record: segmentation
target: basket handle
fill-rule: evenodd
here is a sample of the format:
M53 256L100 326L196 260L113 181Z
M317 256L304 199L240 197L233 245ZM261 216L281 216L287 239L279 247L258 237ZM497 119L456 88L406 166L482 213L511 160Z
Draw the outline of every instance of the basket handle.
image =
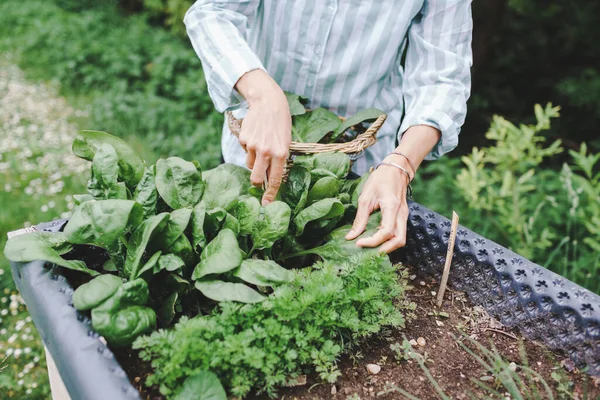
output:
M290 149L290 153L295 154L309 154L336 151L346 153L358 153L363 151L375 143L377 139L376 137L377 133L387 118L387 114L381 114L369 127L366 131L360 134L352 141L345 143L335 143L327 144L313 143L291 142ZM227 111L226 114L228 122L228 126L232 134L239 138L239 135L241 130L242 120L234 117L231 111Z

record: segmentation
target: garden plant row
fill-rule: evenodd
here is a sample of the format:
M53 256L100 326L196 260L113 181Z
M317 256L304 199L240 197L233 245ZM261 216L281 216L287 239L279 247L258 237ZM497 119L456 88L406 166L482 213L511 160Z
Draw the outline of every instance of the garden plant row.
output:
M199 392L225 399L226 392L242 397L253 390L274 395L275 389L310 369L317 371L322 379L332 382L340 375L336 367L337 357L360 339L379 331L383 325L402 326L405 317L394 303L405 289L389 259L374 249L362 249L346 239L365 177L347 181L351 159L341 152L296 157L276 201L264 206L259 202L263 191L250 186L249 170L228 163L203 172L199 164L174 157L159 160L150 167L121 139L100 131L82 131L73 143L73 153L92 162L87 194L74 196L78 204L62 233L36 232L10 238L4 252L11 261L24 262L41 259L90 277L73 292L72 304L81 312L91 314L92 328L104 337L112 348L136 348L143 359L151 362L154 370L146 382L171 399L197 398ZM76 259L71 250L85 248L98 254L93 262ZM378 228L380 215L372 215L364 237ZM374 110L353 119L353 124L377 116ZM336 127L328 128L321 138L337 129L341 135L350 125L342 129L338 118ZM300 115L322 118L323 111L315 110Z

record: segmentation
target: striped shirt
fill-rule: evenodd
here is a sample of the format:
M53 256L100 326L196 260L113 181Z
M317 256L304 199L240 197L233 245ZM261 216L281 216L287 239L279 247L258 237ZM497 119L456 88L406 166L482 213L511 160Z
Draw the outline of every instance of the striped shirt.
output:
M363 173L390 153L404 132L413 125L429 125L441 131L442 137L426 159L435 159L457 147L460 128L466 116L466 103L470 93L471 42L472 32L471 0L323 0L317 1L295 0L197 0L183 19L192 44L202 63L210 95L218 111L234 110L235 117L243 117L248 106L233 86L243 74L254 69L264 69L284 90L306 97L310 108L324 107L342 116L347 116L366 108L375 107L388 113L388 119L378 133L378 142L367 150L354 166L355 172ZM226 162L245 165L246 154L224 123L221 151Z

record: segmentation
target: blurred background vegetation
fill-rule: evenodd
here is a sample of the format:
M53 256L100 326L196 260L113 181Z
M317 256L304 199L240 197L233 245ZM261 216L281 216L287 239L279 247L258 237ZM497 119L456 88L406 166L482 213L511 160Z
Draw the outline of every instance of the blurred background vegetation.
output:
M488 0L472 2L475 23L474 44L473 90L459 148L450 155L424 166L415 184L415 200L446 216L456 209L465 226L600 294L600 134L600 46L596 45L600 34L600 3L582 0ZM48 132L64 133L68 141L78 129L104 130L127 139L150 164L161 156L173 155L199 160L206 169L218 164L222 116L213 110L199 62L186 37L182 19L193 0L1 0L0 7L0 69L6 82L0 92L21 81L28 93L16 119L0 110L0 213L0 244L3 248L7 231L66 215L73 202L68 194L82 192L85 184L76 165L66 162L70 147L48 136ZM0 391L10 398L47 398L49 393L43 364L43 350L10 277L7 261L0 255ZM35 111L27 102L39 104L64 104L56 109ZM27 82L5 78L17 66Z

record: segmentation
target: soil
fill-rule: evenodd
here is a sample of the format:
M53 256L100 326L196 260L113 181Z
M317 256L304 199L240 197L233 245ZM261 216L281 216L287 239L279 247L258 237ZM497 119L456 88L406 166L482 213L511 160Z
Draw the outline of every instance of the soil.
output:
M505 329L500 323L489 317L483 308L471 305L463 293L447 290L444 303L440 309L435 307L436 284L417 279L412 281L413 288L407 295L416 305L413 318L404 329L386 331L351 352L340 360L339 367L342 374L334 385L321 382L317 376L309 375L300 385L284 388L279 391L279 400L335 399L352 400L373 398L382 399L407 399L396 388L402 389L419 399L441 399L415 359L403 359L401 353L398 358L390 346L406 339L412 342L411 350L426 357L425 364L445 395L453 399L490 398L489 393L479 387L474 381L494 387L503 397L511 398L506 391L478 361L460 346L459 341L480 353L473 344L473 340L489 349L496 348L498 353L509 363L524 365L523 352L530 368L537 372L549 385L556 398L581 399L600 399L600 379L594 379L579 371L562 355L552 353L541 344L523 339L518 331ZM150 370L148 365L143 363L132 352L115 354L130 377L133 385L140 390L144 399L162 399L156 388L146 388L142 384ZM548 398L539 382L528 387L537 387L540 394L537 398L544 399ZM377 375L367 371L367 364L375 364L381 368ZM560 385L552 376L559 374L564 384ZM517 371L526 383L524 371L517 366ZM264 396L253 395L247 399L268 399Z

